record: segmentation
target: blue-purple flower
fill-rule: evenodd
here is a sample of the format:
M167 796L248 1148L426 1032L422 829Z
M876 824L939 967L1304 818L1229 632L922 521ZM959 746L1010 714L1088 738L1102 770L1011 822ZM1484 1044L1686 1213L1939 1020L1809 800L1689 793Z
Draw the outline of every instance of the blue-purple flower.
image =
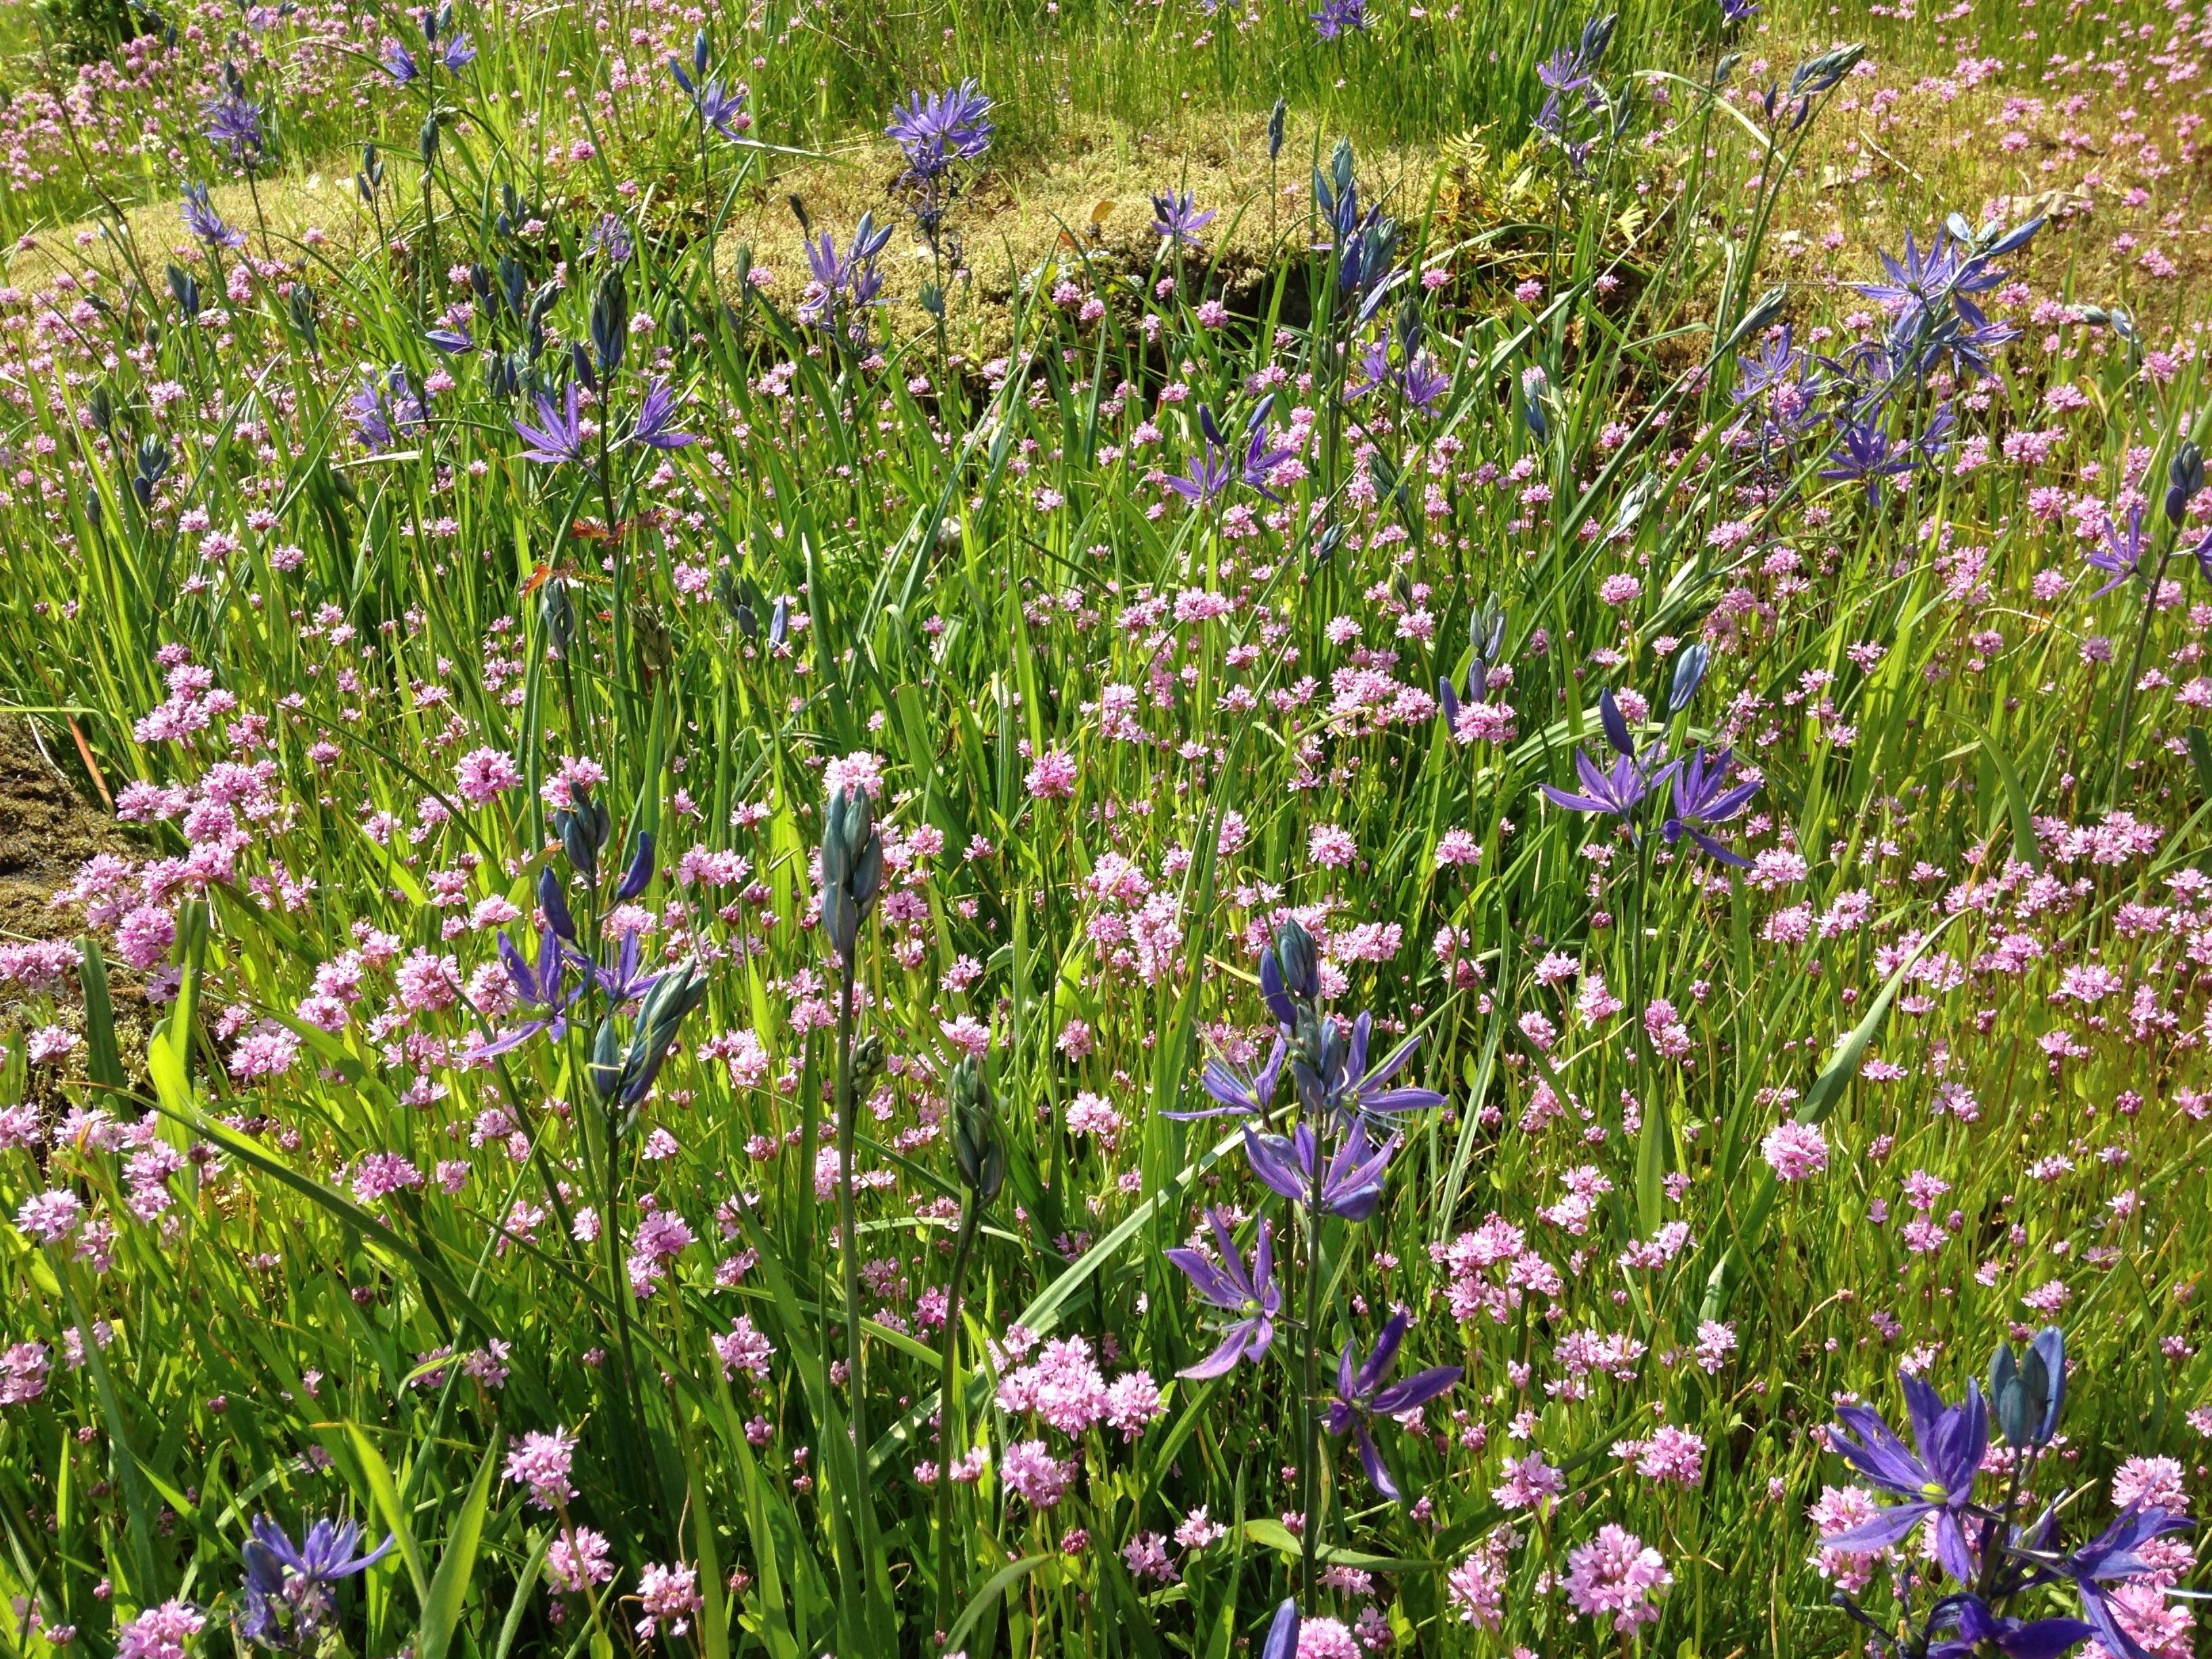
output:
M864 213L845 253L841 257L829 232L805 242L812 283L799 309L799 319L811 325L827 326L833 325L842 307L864 307L873 303L880 292L882 280L874 263L890 238L890 226L875 227L872 213Z
M1261 1220L1251 1266L1248 1273L1223 1212L1210 1207L1206 1215L1221 1258L1218 1264L1194 1248L1179 1248L1165 1251L1166 1258L1183 1272L1206 1302L1236 1316L1222 1331L1222 1340L1213 1352L1199 1364L1177 1373L1187 1379L1203 1380L1224 1375L1243 1359L1261 1360L1272 1344L1282 1296L1273 1279L1270 1223Z
M1272 1105L1288 1051L1287 1039L1278 1034L1266 1063L1251 1073L1242 1072L1220 1056L1209 1056L1201 1073L1200 1085L1217 1104L1190 1112L1170 1111L1162 1115L1180 1121L1216 1116L1232 1112L1263 1116Z
M738 137L750 124L744 109L750 91L742 85L732 90L724 90L718 78L710 78L701 89L696 103L701 117L712 128L732 138Z
M1946 1572L1963 1585L1974 1582L1976 1565L1963 1522L1972 1508L1973 1486L1989 1441L1989 1413L1978 1383L1970 1382L1965 1401L1948 1407L1929 1383L1909 1375L1901 1377L1917 1450L1908 1449L1876 1411L1861 1404L1838 1407L1839 1423L1828 1430L1831 1446L1875 1486L1906 1500L1884 1509L1877 1517L1823 1540L1826 1547L1867 1554L1896 1545L1931 1516L1935 1520L1937 1557Z
M684 447L699 441L697 435L675 429L682 411L682 404L664 378L653 381L635 415L629 442L663 452Z
M1386 1169L1399 1144L1394 1138L1376 1147L1370 1140L1363 1126L1355 1125L1322 1171L1318 1206L1322 1212L1358 1223L1370 1218L1382 1197ZM1314 1205L1317 1142L1311 1126L1300 1122L1288 1137L1244 1131L1244 1146L1255 1176L1276 1194L1309 1208Z
M1218 216L1214 210L1199 210L1190 192L1152 196L1155 210L1154 234L1164 240L1184 246L1199 246L1199 234Z
M234 161L250 168L265 157L267 142L263 108L246 98L245 83L234 64L225 61L222 87L203 104L205 137L228 149Z
M249 1639L267 1647L306 1646L336 1613L331 1587L342 1579L359 1574L388 1554L395 1544L391 1536L368 1554L356 1553L362 1533L357 1521L318 1519L297 1546L275 1521L264 1515L255 1516L241 1553L246 1570L246 1613L240 1627Z
M382 453L394 447L399 436L426 423L429 416L426 400L413 387L403 368L394 366L380 384L374 375L367 376L348 404L357 439L370 453Z
M977 161L988 149L995 130L988 118L994 104L971 77L933 95L913 91L904 104L896 106L885 133L897 143L906 159L909 174L918 181L935 180L957 161Z
M611 1006L618 1006L646 996L664 975L660 970L641 971L641 934L633 931L623 933L611 963L600 964L580 951L570 950L569 958L580 970L586 984L596 985Z
M626 264L634 254L635 240L630 229L620 216L605 212L595 223L586 240L586 252L605 258L617 266Z
M1862 415L1839 413L1835 418L1839 430L1829 464L1819 475L1823 480L1864 483L1870 507L1881 506L1883 479L1911 473L1918 464L1912 445L1899 443L1889 435L1879 410Z
M2130 1504L2095 1540L2063 1558L2058 1569L2073 1583L2081 1599L2082 1618L2109 1652L2131 1659L2150 1659L2145 1650L2121 1626L2103 1587L2106 1583L2142 1577L2154 1571L2153 1564L2141 1553L2141 1546L2159 1536L2191 1525L2185 1517L2159 1508L2145 1507L2141 1499Z
M1364 0L1322 0L1321 9L1310 15L1310 21L1315 24L1316 33L1321 40L1332 41L1346 33L1364 31L1365 27Z
M507 1053L543 1032L556 1044L564 1040L572 996L568 977L568 957L557 930L550 924L542 931L536 965L530 964L503 928L498 934L499 953L521 1006L543 1012L472 1050L471 1058L484 1059Z
M2142 502L2135 501L2129 508L2124 530L2117 523L2109 510L2104 514L2101 533L2086 550L2084 560L2094 568L2111 574L2111 578L2090 596L2099 599L2137 574L2146 548Z
M1226 490L1237 475L1226 459L1216 447L1209 442L1201 453L1193 454L1188 460L1184 474L1164 476L1161 482L1187 501L1197 505L1207 505Z
M584 464L589 454L580 412L578 388L573 382L566 388L565 406L556 405L550 396L541 393L536 400L539 422L536 427L517 419L511 423L526 446L520 453L524 459L546 465Z
M1978 1595L1963 1595L1946 1599L1930 1620L1930 1631L1948 1632L1948 1635L1927 1645L1925 1659L1975 1659L1992 1648L2008 1659L2057 1659L2094 1632L2093 1626L2081 1620L2062 1617L2026 1620L1996 1613Z
M1367 1060L1372 1034L1372 1015L1363 1012L1346 1031L1341 1021L1331 1016L1317 1021L1320 1040L1310 1053L1292 1052L1292 1071L1310 1114L1335 1113L1353 1123L1429 1109L1443 1104L1445 1097L1433 1091L1415 1086L1389 1086L1391 1079L1410 1062L1418 1050L1419 1039L1409 1036L1370 1068Z
M1711 757L1701 744L1675 767L1672 787L1674 811L1662 825L1662 836L1671 843L1686 836L1712 858L1735 867L1749 868L1752 861L1723 845L1709 833L1711 828L1738 817L1761 786L1755 781L1730 785L1728 781L1735 765L1732 750L1725 749Z
M212 204L207 185L188 183L184 188L184 199L181 208L182 221L190 234L210 246L236 249L246 246L247 239L244 233L224 222Z
M1324 1424L1332 1437L1352 1433L1367 1475L1378 1492L1395 1503L1403 1496L1376 1448L1369 1426L1373 1420L1416 1410L1456 1384L1463 1375L1462 1366L1437 1366L1391 1383L1383 1382L1393 1370L1408 1322L1405 1312L1394 1313L1369 1357L1354 1371L1352 1343L1347 1341L1340 1352L1337 1394L1328 1407Z
M741 82L732 90L726 90L719 76L708 76L709 44L704 30L696 33L690 70L672 54L667 61L673 78L689 98L703 125L735 140L750 124L744 112L750 90Z
M1672 774L1680 762L1656 764L1653 759L1641 757L1613 693L1608 688L1599 696L1601 724L1617 757L1608 770L1601 771L1584 749L1577 747L1574 761L1583 793L1577 793L1547 784L1540 786L1544 795L1554 805L1571 811L1605 814L1632 823L1647 799Z

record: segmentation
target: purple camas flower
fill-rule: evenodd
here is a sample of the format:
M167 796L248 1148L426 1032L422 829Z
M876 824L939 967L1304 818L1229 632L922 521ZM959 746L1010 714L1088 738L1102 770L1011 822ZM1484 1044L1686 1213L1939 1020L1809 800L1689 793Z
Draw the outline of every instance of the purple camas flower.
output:
M653 381L637 410L628 442L663 452L688 447L699 441L697 435L675 429L682 411L682 404L664 378Z
M207 185L188 183L185 187L181 214L187 232L209 246L235 249L245 246L247 240L244 232L227 224L213 207Z
M567 978L568 955L556 934L550 927L542 933L536 968L532 968L503 928L498 933L499 955L521 1006L544 1010L542 1014L469 1051L472 1059L489 1059L511 1051L543 1031L556 1044L564 1039L568 1025L566 1015L571 997Z
M374 376L368 376L346 406L353 419L356 439L370 453L381 453L394 448L401 435L421 428L429 418L427 400L415 391L404 369L394 365L380 385Z
M251 1537L243 1547L246 1612L240 1627L254 1641L266 1646L290 1646L309 1642L336 1613L332 1587L341 1579L361 1573L391 1553L396 1540L389 1535L374 1552L356 1553L362 1533L356 1521L317 1519L297 1546L274 1520L264 1515L253 1518Z
M638 932L632 931L623 933L612 962L603 966L580 951L570 951L570 958L581 970L586 983L595 984L611 1005L617 1006L646 996L662 975L661 970L641 971L641 946Z
M1406 1314L1399 1311L1389 1319L1371 1352L1355 1371L1352 1345L1348 1340L1340 1352L1337 1393L1328 1407L1324 1424L1331 1436L1352 1434L1367 1475L1378 1492L1395 1503L1403 1496L1383 1461L1370 1431L1370 1421L1417 1410L1457 1383L1463 1371L1458 1365L1434 1367L1386 1385L1409 1323Z
M1200 246L1199 234L1218 216L1216 210L1199 210L1190 192L1154 194L1155 220L1152 229L1162 240L1194 247Z
M693 94L694 106L704 125L728 138L736 139L750 127L750 118L744 110L750 90L742 84L732 90L726 90L718 76L703 82Z
M750 89L741 82L732 90L726 90L720 76L708 76L709 44L703 29L696 34L690 68L672 54L667 60L672 77L692 102L695 111L703 125L733 139L750 128L750 118L744 112Z
M1291 1052L1293 1076L1310 1113L1335 1115L1352 1126L1384 1122L1401 1115L1430 1109L1443 1103L1443 1095L1419 1086L1389 1086L1418 1052L1419 1038L1408 1038L1370 1066L1368 1059L1373 1036L1372 1015L1364 1012L1348 1025L1332 1014L1318 1020L1318 1045L1303 1036Z
M1365 28L1364 0L1322 0L1321 9L1309 15L1321 40L1333 40L1349 32L1361 32Z
M1825 1547L1849 1553L1869 1553L1895 1546L1932 1516L1935 1522L1937 1557L1946 1571L1962 1585L1974 1582L1975 1563L1963 1526L1989 1437L1988 1411L1978 1383L1970 1382L1963 1402L1947 1407L1931 1385L1910 1375L1901 1377L1919 1452L1909 1451L1877 1413L1863 1405L1838 1407L1839 1424L1829 1430L1830 1444L1876 1487L1907 1500L1884 1509L1877 1518L1824 1540Z
M2103 514L2101 532L2088 545L2083 556L2086 562L2094 568L2111 573L2111 579L2089 597L2100 599L2138 573L2147 544L2143 531L2143 506L2138 500L2130 504L2124 530L2120 527L2109 510Z
M1246 1357L1259 1362L1271 1346L1282 1297L1273 1279L1270 1223L1261 1220L1250 1271L1247 1272L1224 1217L1218 1208L1210 1208L1206 1215L1221 1258L1218 1265L1194 1248L1169 1249L1165 1257L1185 1273L1205 1301L1238 1317L1223 1329L1223 1340L1211 1356L1177 1375L1197 1381L1224 1375Z
M975 161L988 150L995 129L988 118L994 102L981 92L979 83L971 77L934 94L912 92L903 104L896 105L886 133L897 143L906 160L908 173L915 182L931 182L941 178L955 161Z
M369 453L380 453L394 447L394 434L388 417L381 389L373 377L366 380L349 401L348 409L353 419L356 438Z
M412 52L401 42L393 40L387 44L380 62L386 72L397 85L405 86L415 81L419 74L419 66Z
M604 258L617 265L627 264L635 248L634 237L626 222L617 213L603 213L595 222L586 240L586 252Z
M1752 861L1721 844L1708 832L1712 827L1738 817L1761 787L1757 780L1730 786L1727 781L1735 766L1732 750L1723 750L1711 757L1701 744L1675 766L1672 782L1673 811L1662 825L1662 835L1670 844L1686 836L1711 857L1732 866L1749 868Z
M1189 457L1184 474L1165 476L1161 482L1186 501L1200 507L1210 503L1224 493L1235 480L1237 475L1229 460L1211 441L1200 452ZM1201 417L1210 420L1208 413L1201 409Z
M1571 811L1607 814L1632 823L1647 799L1672 775L1680 762L1656 764L1656 758L1641 758L1613 693L1608 689L1600 694L1601 723L1617 758L1609 770L1601 772L1585 750L1577 746L1574 762L1584 792L1577 794L1547 784L1540 786L1544 795L1554 805Z
M1383 1194L1385 1170L1399 1144L1395 1139L1376 1146L1370 1142L1363 1126L1355 1125L1322 1172L1319 1207L1323 1213L1357 1222L1371 1218ZM1301 1206L1313 1205L1317 1144L1312 1127L1301 1122L1288 1137L1244 1131L1244 1146L1254 1176L1272 1190Z
M1278 1034L1265 1064L1250 1073L1241 1071L1220 1056L1209 1056L1201 1073L1200 1086L1218 1104L1190 1112L1169 1111L1163 1115L1178 1121L1214 1116L1229 1112L1264 1115L1271 1107L1288 1052L1288 1039Z
M860 308L874 304L882 287L875 262L890 238L890 226L875 227L872 212L862 216L847 252L841 257L828 231L805 243L812 282L799 309L799 320L812 326L834 327L843 307Z
M1829 465L1819 473L1823 480L1864 483L1869 506L1879 509L1882 500L1882 479L1910 474L1917 464L1911 445L1898 443L1887 432L1881 413L1877 410L1870 413L1838 413L1835 417L1838 432Z
M2114 1581L2148 1578L2157 1570L2141 1547L2167 1533L2185 1528L2191 1523L2183 1516L2137 1501L2130 1504L2094 1540L2063 1558L2058 1568L2074 1585L2081 1599L2082 1620L2110 1654L2133 1659L2148 1659L2143 1648L2121 1626L2112 1592L2105 1588Z
M579 390L572 381L566 389L565 407L556 405L550 397L541 393L536 400L540 425L533 427L518 419L512 422L515 434L525 441L526 447L520 453L524 459L545 465L586 464L589 453L579 410Z
M244 81L234 65L227 61L223 66L223 84L216 93L204 102L204 134L210 141L227 148L234 161L251 168L266 157L267 142L263 108L246 98Z

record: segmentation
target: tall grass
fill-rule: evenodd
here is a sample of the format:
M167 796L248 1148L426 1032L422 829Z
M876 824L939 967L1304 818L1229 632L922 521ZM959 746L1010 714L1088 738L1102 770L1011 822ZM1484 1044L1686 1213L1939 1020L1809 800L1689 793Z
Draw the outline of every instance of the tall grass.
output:
M1901 370L1884 389L1916 464L1881 483L1833 477L1835 422L1769 443L1741 364L1784 323L1832 356L1860 296L1779 291L1764 246L1804 127L1708 95L1711 41L1641 11L1619 22L1606 76L1624 115L1582 175L1559 169L1548 266L1513 298L1481 295L1404 204L1405 281L1362 313L1310 192L1275 205L1292 249L1246 316L1211 307L1203 254L1165 249L1144 284L1108 279L1073 254L1017 299L1012 348L994 368L802 319L796 285L726 289L713 228L771 153L708 139L656 68L590 117L593 155L551 164L574 77L601 50L563 16L469 19L480 56L454 79L381 100L386 131L444 109L428 166L395 141L373 194L383 246L238 268L208 246L179 276L205 296L188 320L167 252L118 240L101 303L15 331L0 677L10 705L80 736L138 825L137 863L76 892L105 954L8 957L0 1343L42 1385L0 1409L1 1632L105 1650L125 1614L185 1601L211 1652L241 1612L238 1559L249 1521L344 1511L397 1540L342 1594L331 1626L349 1650L1229 1654L1264 1630L1304 1558L1324 1571L1307 1607L1407 1651L1843 1652L1806 1509L1845 1475L1814 1432L1848 1395L1887 1400L1901 1363L1952 1393L2000 1339L2061 1317L2079 1363L2064 1470L2101 1480L2124 1457L2188 1460L2203 1395L2203 1000L2192 962L2206 924L2200 878L2211 778L2191 765L2204 620L2136 579L2095 599L2078 541L2035 491L2153 509L2169 458L2202 433L2193 362L2166 379L2109 331L2072 316L2013 344L2003 374ZM895 82L981 70L1010 147L1048 137L1062 107L1168 118L1186 93L1387 138L1528 117L1536 68L1583 21L1550 9L1389 21L1325 46L1296 9L765 14L716 64L749 81L763 141L811 146L878 121ZM1273 1037L1257 991L1259 952L1288 916L1322 941L1327 1000L1419 1037L1408 1079L1448 1097L1410 1122L1372 1219L1297 1228L1248 1170L1235 1126L1188 1110L1210 1054L1243 1067ZM479 1052L517 1007L495 940L534 962L546 872L606 963L623 932L706 978L655 1084L627 1101L608 1079L636 999L588 981L563 1031ZM1573 789L1578 747L1609 761L1601 690L1641 746L1732 746L1761 786L1715 833L1754 866L1560 808L1538 786ZM847 1061L813 867L827 773L880 775L890 875L860 936L860 1192L839 1192L832 1150ZM1464 1378L1413 1426L1378 1425L1407 1506L1382 1503L1337 1439L1307 1460L1299 1356L1370 1348L1391 1307L1416 1316L1403 1369L1457 1364ZM1218 1204L1250 1249L1255 1217L1317 1300L1290 1307L1263 1365L1187 1381L1215 1340L1164 1252ZM1605 1523L1660 1550L1673 1584L1632 1637L1571 1614L1570 1559ZM1081 1340L1103 1384L1139 1370L1160 1388L1058 1425L1022 1402L1032 1343ZM986 1205L948 1152L946 1079L969 1043L996 1099L1005 1188ZM1255 415L1300 465L1193 505L1162 484ZM1433 708L1477 653L1511 732L1457 735ZM526 1434L574 1436L573 1487L533 1504L507 1455ZM522 459L515 421L543 425L585 375L577 460ZM1639 1474L1633 1445L1663 1422L1703 1443L1689 1485ZM164 1020L143 1057L109 1055L106 998L150 995ZM665 377L699 443L620 442ZM563 839L549 811L584 759L604 848ZM1784 1181L1764 1139L1787 1119L1819 1130L1825 1170ZM2158 682L2118 738L2122 655L2140 616ZM1493 1557L1504 1611L1470 1619L1452 1571ZM1038 1442L1069 1485L1054 1504L1004 1478ZM548 1576L592 1530L614 1568L605 1585ZM696 1606L640 1603L653 1565L688 1565ZM1547 1461L1561 1489L1510 1508L1509 1459ZM939 1505L936 1468L980 1448L988 1471ZM54 1234L23 1206L66 1189L88 1218ZM643 325L612 365L605 322L618 291ZM605 213L678 228L608 251ZM1669 706L1685 644L1713 655L1702 684ZM1672 69L1671 102L1631 96L1629 69ZM946 1335L963 1206L981 1215ZM2004 459L2006 434L2056 428L2040 459ZM516 781L477 790L465 758L485 749ZM633 847L653 837L649 876L618 901ZM425 331L465 322L471 349L447 356Z

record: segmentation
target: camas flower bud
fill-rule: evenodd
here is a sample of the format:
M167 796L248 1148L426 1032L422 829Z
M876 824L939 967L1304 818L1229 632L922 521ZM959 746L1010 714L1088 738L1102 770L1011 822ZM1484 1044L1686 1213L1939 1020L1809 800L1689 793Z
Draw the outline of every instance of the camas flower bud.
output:
M1993 1413L2008 1443L2016 1449L2047 1446L2056 1431L2064 1393L2064 1347L2063 1332L2054 1325L2040 1331L2017 1359L2008 1344L2001 1344L1990 1358L1990 1394Z
M2163 503L2169 523L2180 526L2191 500L2203 489L2205 479L2205 463L2202 453L2195 441L2185 441L2171 462L2169 469L2169 486Z
M964 1056L954 1067L948 1080L948 1096L953 1115L955 1158L964 1183L984 1203L992 1200L1003 1184L1006 1157L999 1133L994 1097L974 1056Z

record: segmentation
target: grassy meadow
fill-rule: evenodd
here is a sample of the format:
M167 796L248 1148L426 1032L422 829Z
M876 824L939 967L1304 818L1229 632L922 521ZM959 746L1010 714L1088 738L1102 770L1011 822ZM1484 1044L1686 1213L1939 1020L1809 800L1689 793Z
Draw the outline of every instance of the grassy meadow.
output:
M2198 1650L2197 1501L2212 1462L2205 1169L2212 1104L2212 493L2204 492L2209 9L2112 3L1625 0L1618 12L1374 0L984 0L862 4L42 3L0 10L0 1655L1054 1656L2185 1656Z

